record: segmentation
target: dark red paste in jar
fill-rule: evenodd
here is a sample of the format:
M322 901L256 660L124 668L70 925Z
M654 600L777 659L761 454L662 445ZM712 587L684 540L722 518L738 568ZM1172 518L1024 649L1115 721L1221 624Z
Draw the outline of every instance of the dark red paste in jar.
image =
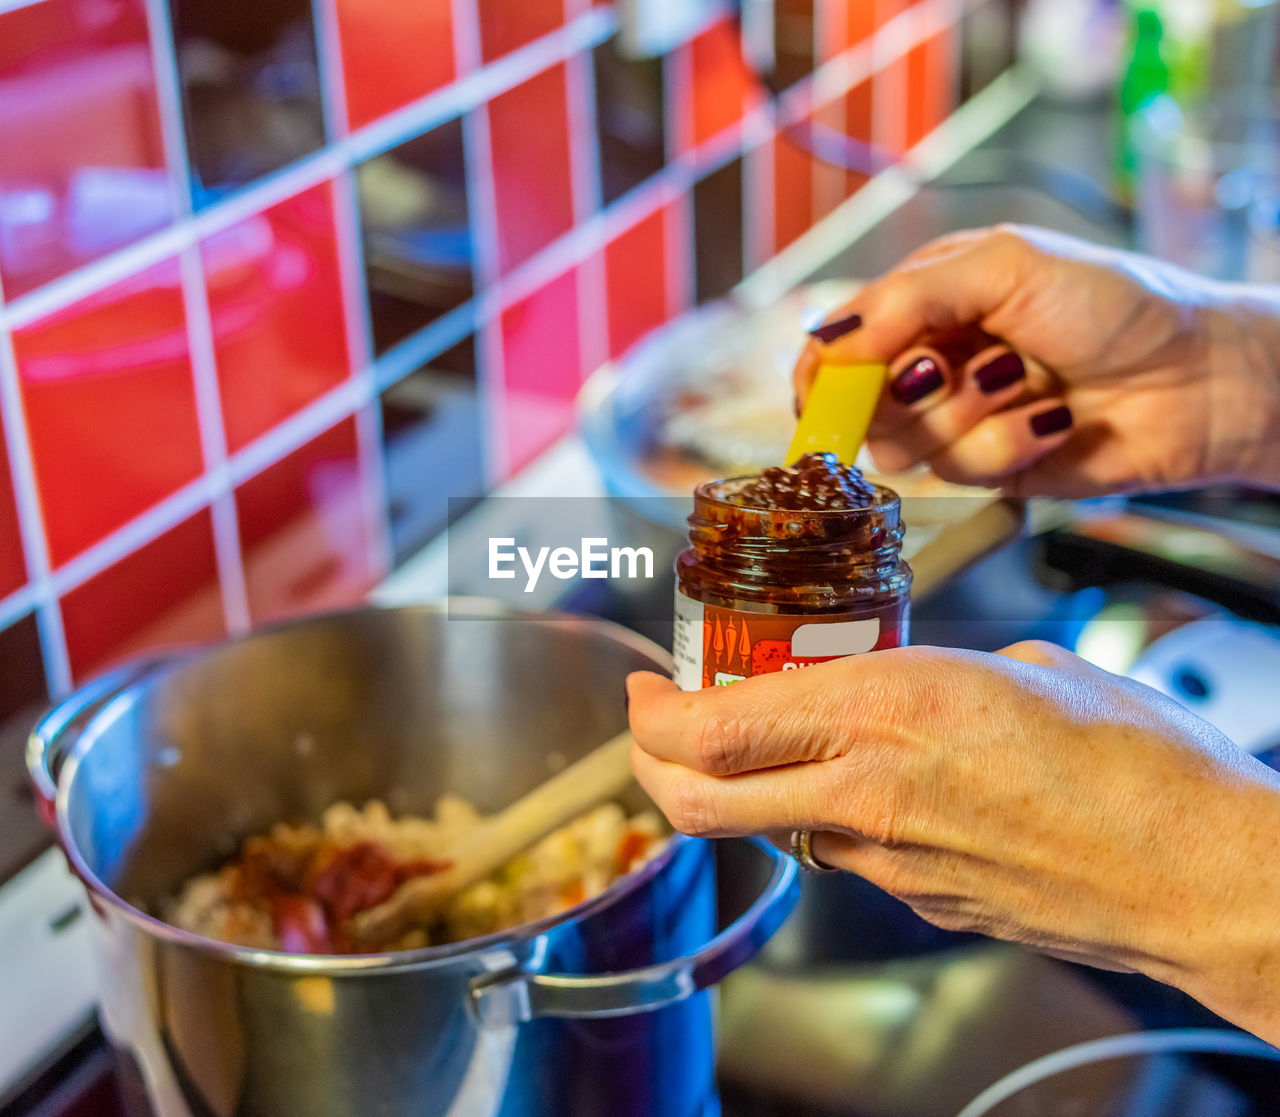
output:
M858 652L900 646L906 642L911 571L900 556L903 527L898 494L868 482L856 468L841 464L832 454L809 454L789 467L772 467L756 475L709 482L697 488L687 550L678 556L674 652L677 682L686 689L730 683L757 674L797 669Z
M743 507L785 510L846 510L867 507L877 502L877 491L856 466L842 464L833 453L810 453L799 458L793 465L767 468L757 476L746 479L741 486L726 493L727 502Z

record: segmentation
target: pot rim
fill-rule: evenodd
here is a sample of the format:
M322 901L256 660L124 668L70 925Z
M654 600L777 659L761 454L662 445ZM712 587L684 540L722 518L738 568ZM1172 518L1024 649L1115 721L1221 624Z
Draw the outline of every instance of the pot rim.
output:
M590 916L653 879L688 843L703 841L677 832L668 837L665 847L642 867L624 876L597 895L548 918L479 937L416 949L352 955L307 955L245 947L176 928L133 904L109 887L86 863L71 835L68 819L68 799L79 765L101 731L156 684L190 665L199 656L285 630L349 616L392 612L446 614L463 607L475 611L460 615L469 619L517 619L556 627L601 632L669 667L671 657L659 645L621 625L601 618L557 612L533 613L518 611L488 599L454 597L441 602L391 606L367 605L285 620L196 649L181 652L107 701L91 715L59 769L54 823L59 843L75 875L97 901L102 901L148 935L233 963L282 972L336 977L434 967L471 955L508 948L533 940L559 924Z

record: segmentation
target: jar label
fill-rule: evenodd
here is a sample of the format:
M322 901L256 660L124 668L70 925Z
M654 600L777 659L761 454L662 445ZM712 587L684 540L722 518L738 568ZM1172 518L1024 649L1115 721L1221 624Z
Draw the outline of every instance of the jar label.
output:
M701 604L677 589L673 646L674 680L681 689L690 690L735 682L755 675L802 668L853 654L900 646L906 642L907 605L896 601L884 607L861 612L809 615L751 612Z

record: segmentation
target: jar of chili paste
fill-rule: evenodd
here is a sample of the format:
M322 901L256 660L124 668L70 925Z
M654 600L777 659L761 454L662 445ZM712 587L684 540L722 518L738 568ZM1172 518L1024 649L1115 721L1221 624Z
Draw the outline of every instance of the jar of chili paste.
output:
M678 556L674 638L675 680L685 690L726 684L759 674L798 669L852 654L900 646L907 643L911 570L900 555L903 532L900 499L892 490L869 483L855 467L843 465L830 454L809 454L791 466L768 469L759 474L704 483L696 491L687 549Z

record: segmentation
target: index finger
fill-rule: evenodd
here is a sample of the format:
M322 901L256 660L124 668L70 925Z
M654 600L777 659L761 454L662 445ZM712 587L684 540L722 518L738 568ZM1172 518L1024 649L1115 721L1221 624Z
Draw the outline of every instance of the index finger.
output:
M867 285L846 309L858 312L863 324L825 347L811 340L793 372L798 397L803 400L818 366L823 363L893 362L904 350L928 340L929 336L967 326L985 327L1022 288L1032 250L1024 239L1010 230L996 229L961 239L932 253L924 252Z
M891 649L815 665L804 669L757 676L727 685L686 692L661 676L641 672L627 678L631 729L640 747L651 755L709 775L725 776L801 762L828 760L847 752L854 744L873 706L887 712L896 704L885 685L887 658L910 654L910 649Z

